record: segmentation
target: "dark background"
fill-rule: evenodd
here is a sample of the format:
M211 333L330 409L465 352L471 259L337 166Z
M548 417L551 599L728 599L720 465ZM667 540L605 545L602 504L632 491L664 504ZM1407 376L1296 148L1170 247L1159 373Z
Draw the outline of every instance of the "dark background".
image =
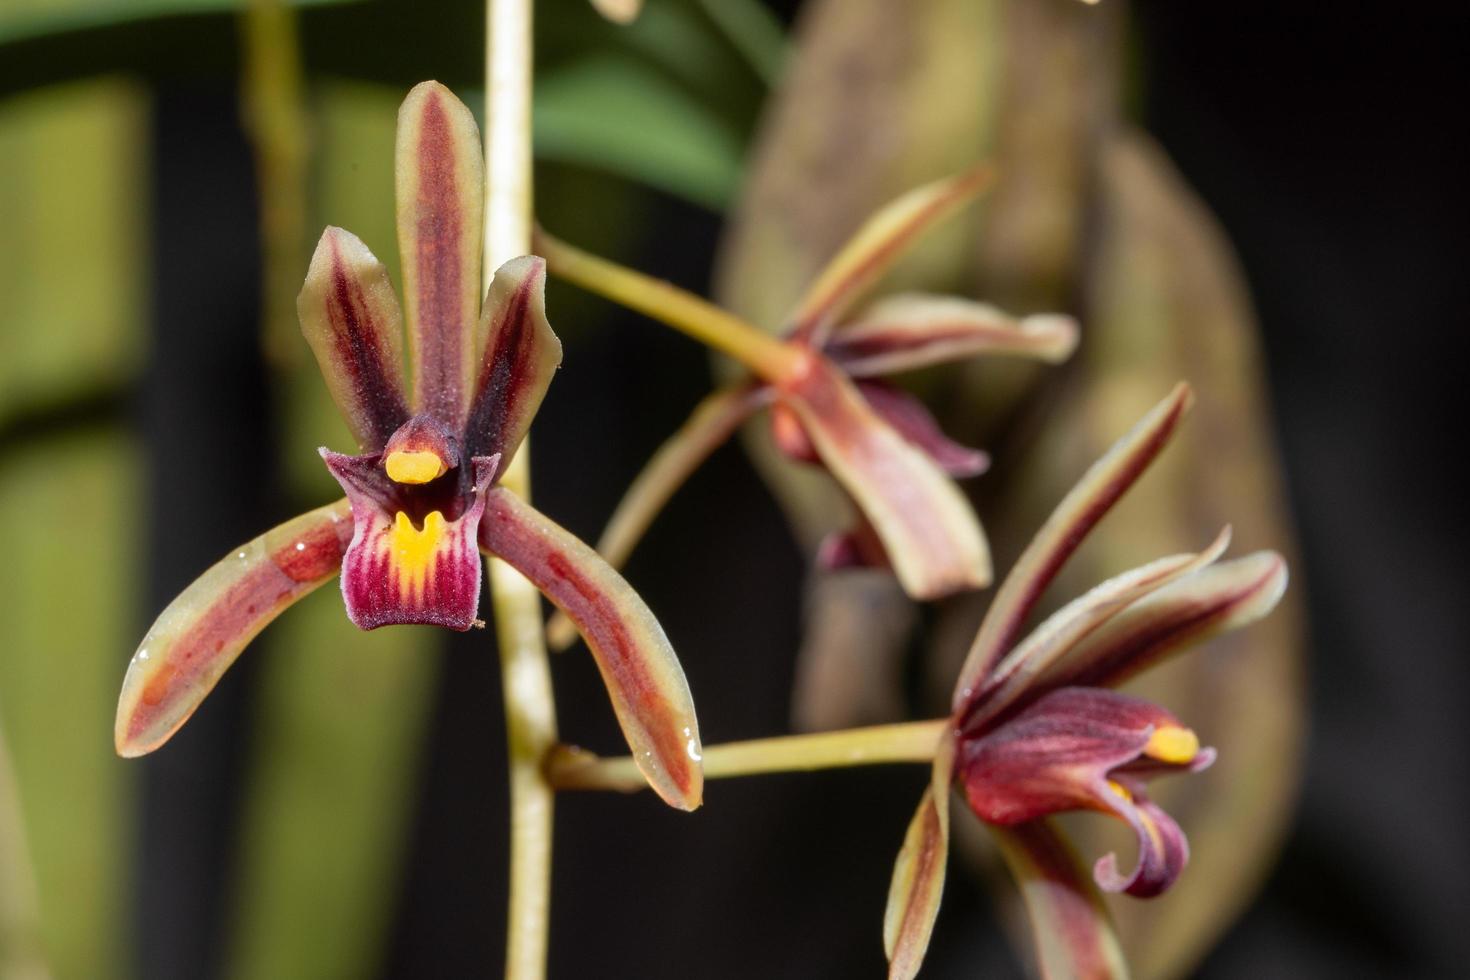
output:
M1470 298L1465 87L1470 19L1406 5L1200 4L1147 0L1135 5L1143 117L1220 219L1239 252L1261 317L1280 442L1300 536L1312 626L1310 747L1299 818L1266 893L1205 963L1204 976L1452 976L1470 960L1465 710L1467 644L1459 484L1449 473L1463 443L1462 415L1449 404L1465 367L1460 350ZM558 805L551 971L554 976L853 977L880 975L878 923L895 847L923 779L921 773L866 771L718 783L692 820L641 796L567 795ZM226 64L156 79L155 358L144 394L128 405L148 437L153 480L150 610L216 555L218 541L244 539L286 512L257 467L273 437L273 420L260 416L267 376L258 353L253 178ZM711 741L784 731L803 566L771 499L737 449L726 448L682 492L638 553L630 572L681 648ZM452 644L429 743L408 865L383 978L466 977L495 973L503 948L506 807L497 664L482 635ZM139 912L143 977L211 977L224 916L253 660L245 657L178 743L147 761ZM576 532L593 536L638 465L708 384L702 352L629 316L578 337L537 424L536 502ZM954 875L926 976L1012 975L1018 970L990 923L984 896ZM720 226L711 213L653 198L642 267L704 290ZM617 744L602 688L584 657L555 662L560 719L568 739ZM318 31L307 33L313 57L342 61ZM215 325L207 342L194 328L203 316ZM472 75L475 38L459 68Z

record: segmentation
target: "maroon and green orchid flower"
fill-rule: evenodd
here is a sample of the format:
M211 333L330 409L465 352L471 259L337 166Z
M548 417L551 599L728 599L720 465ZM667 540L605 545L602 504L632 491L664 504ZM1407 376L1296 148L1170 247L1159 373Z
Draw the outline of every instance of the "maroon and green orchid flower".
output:
M1021 883L1042 957L1043 973L1050 976L1121 976L1120 956L1095 891L1044 817L1064 811L1092 810L1119 818L1135 830L1139 852L1132 871L1121 873L1111 853L1097 861L1092 875L1101 889L1150 898L1168 889L1189 859L1186 837L1173 819L1146 796L1146 782L1159 776L1197 772L1209 766L1216 755L1167 710L1110 689L1190 644L1259 619L1275 606L1287 583L1286 563L1272 551L1218 563L1230 540L1228 527L1202 552L1166 557L1108 580L1059 610L1023 637L1022 627L1048 585L1087 534L1146 469L1173 435L1193 396L1182 384L1099 459L1054 511L1003 582L979 630L954 690L951 718L935 754L934 772L895 866L885 921L885 943L892 977L911 977L918 971L938 909L948 848L949 791L957 782L971 810L996 831L1002 850Z
M882 379L889 375L986 354L1019 355L1056 363L1068 357L1078 341L1075 321L1063 315L1036 315L1016 319L989 305L957 297L912 293L890 295L852 313L859 300L926 231L964 205L991 182L989 169L978 169L914 189L877 211L827 265L791 314L781 340L770 340L775 355L748 365L753 371L706 396L681 429L657 451L618 506L599 542L599 551L616 567L624 563L659 511L699 464L758 410L769 407L774 444L790 459L824 466L856 505L856 527L828 538L817 554L823 567L870 565L891 567L909 596L925 601L990 584L991 567L987 543L974 513L952 478L976 476L988 467L987 454L952 442L920 400ZM630 284L626 289L609 288L609 281L636 276L609 265L541 233L552 272L639 308L640 290L672 291L665 283ZM573 638L568 623L552 624L552 643L562 646ZM721 310L716 314L728 323L735 319ZM681 304L703 303L680 295Z
M520 445L562 356L544 312L545 263L532 255L513 259L497 270L481 305L484 169L477 126L468 109L443 86L430 81L413 88L400 108L396 149L396 203L412 386L404 377L401 334L404 318L386 270L355 235L330 226L320 239L298 301L301 325L331 391L361 449L355 456L320 450L347 498L293 519L230 553L165 608L129 663L114 731L118 753L132 757L157 749L184 723L251 639L286 608L339 573L347 615L362 630L401 624L428 624L464 631L477 624L483 550L514 566L566 614L588 641L629 744L653 788L675 807L696 808L702 793L699 739L692 701L682 670L658 622L630 586L594 551L494 481Z

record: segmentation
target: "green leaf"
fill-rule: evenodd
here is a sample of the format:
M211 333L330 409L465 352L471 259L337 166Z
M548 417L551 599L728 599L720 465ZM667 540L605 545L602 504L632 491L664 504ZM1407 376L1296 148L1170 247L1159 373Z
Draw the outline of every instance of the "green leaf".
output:
M734 129L655 70L626 57L610 55L590 58L543 75L536 85L533 120L537 158L586 166L635 180L719 212L731 201L739 182L744 142Z
M0 11L0 44L74 31L103 28L164 17L190 14L231 13L245 7L250 0L6 0ZM312 6L351 2L355 0L287 0L294 6Z

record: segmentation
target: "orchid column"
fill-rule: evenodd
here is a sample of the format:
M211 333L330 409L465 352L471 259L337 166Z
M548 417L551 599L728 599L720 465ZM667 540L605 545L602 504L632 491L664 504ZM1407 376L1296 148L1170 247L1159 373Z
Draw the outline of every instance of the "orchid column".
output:
M543 977L546 963L554 791L542 774L542 761L557 740L555 709L547 661L538 590L503 560L489 555L490 582L501 661L509 760L511 831L506 977L523 978ZM486 0L486 55L484 281L488 283L501 263L530 251L532 203L530 110L532 79L532 0ZM529 443L525 443L500 482L519 497L529 500Z

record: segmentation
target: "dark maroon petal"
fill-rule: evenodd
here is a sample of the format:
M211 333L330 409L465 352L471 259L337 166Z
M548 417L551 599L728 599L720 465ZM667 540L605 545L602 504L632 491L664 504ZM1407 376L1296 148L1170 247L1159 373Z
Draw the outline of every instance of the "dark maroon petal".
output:
M1192 391L1182 382L1097 461L1059 504L1009 572L995 595L958 677L952 701L955 717L962 718L970 711L988 673L1017 640L1027 618L1047 586L1090 531L1146 469L1166 445L1192 401Z
M1077 322L1067 316L1048 314L1014 318L989 305L958 297L902 294L883 298L860 313L854 320L842 324L824 347L824 352L853 377L873 377L986 355L1028 356L1053 364L1065 360L1075 348L1078 336Z
M357 237L341 229L328 226L320 239L296 304L302 330L315 355L330 392L358 443L365 449L377 450L409 415L404 391L401 340L401 312L386 270Z
M477 623L482 558L477 547L478 530L485 503L485 491L496 473L499 457L475 457L469 505L457 517L436 509L420 514L397 508L382 472L379 455L348 457L324 451L322 457L349 497L354 520L354 535L342 563L342 590L349 619L365 631L387 625L436 625L462 632Z
M1139 853L1137 863L1132 872L1125 876L1117 870L1117 856L1111 853L1099 858L1094 867L1094 878L1104 890L1125 893L1140 898L1156 897L1168 889L1182 873L1189 859L1189 849L1187 839L1177 823L1164 811L1139 791L1133 791L1130 798L1115 793L1117 803L1114 812L1132 826L1137 836Z
M909 595L918 599L932 599L989 584L991 570L988 549L973 510L953 482L930 460L877 415L854 386L832 363L819 355L812 355L806 370L779 389L776 397L796 415L826 468L852 498L881 539L895 573Z
M130 662L122 687L115 727L115 750L124 757L140 756L158 748L184 724L247 645L274 617L337 574L351 535L348 501L342 500L286 522L228 554L193 583L159 615Z
M929 785L909 826L892 875L884 920L884 944L889 963L889 980L909 980L917 975L928 947L942 898L948 856L950 787L953 778L954 744L952 735L946 733L937 748Z
M872 408L908 441L926 453L943 469L952 476L961 478L979 475L989 469L990 459L985 452L959 444L945 435L932 415L919 399L893 386L874 381L858 381L857 387Z
M703 779L700 742L693 702L681 667L658 621L625 580L589 547L503 487L486 493L487 505L480 532L480 546L518 570L567 615L585 639L605 683L633 757L655 791L671 805L689 811L701 805Z
M792 338L819 348L835 321L932 226L955 211L992 183L993 171L983 166L918 187L890 202L871 215L817 277L792 318Z
M1127 965L1105 904L1072 847L1049 821L1039 820L1010 827L990 827L1021 893L1026 908L1041 976L1045 977L1108 980L1128 977Z
M483 215L484 171L479 132L471 112L443 85L430 81L413 87L399 110L395 160L396 209L413 377L414 411L431 413L455 432L462 427L479 353L474 342L479 314Z
M544 304L545 262L538 257L524 256L508 261L497 270L486 297L480 323L485 339L478 345L483 352L465 431L470 453L482 455L501 453L507 464L525 436L561 360L562 346L548 324Z

